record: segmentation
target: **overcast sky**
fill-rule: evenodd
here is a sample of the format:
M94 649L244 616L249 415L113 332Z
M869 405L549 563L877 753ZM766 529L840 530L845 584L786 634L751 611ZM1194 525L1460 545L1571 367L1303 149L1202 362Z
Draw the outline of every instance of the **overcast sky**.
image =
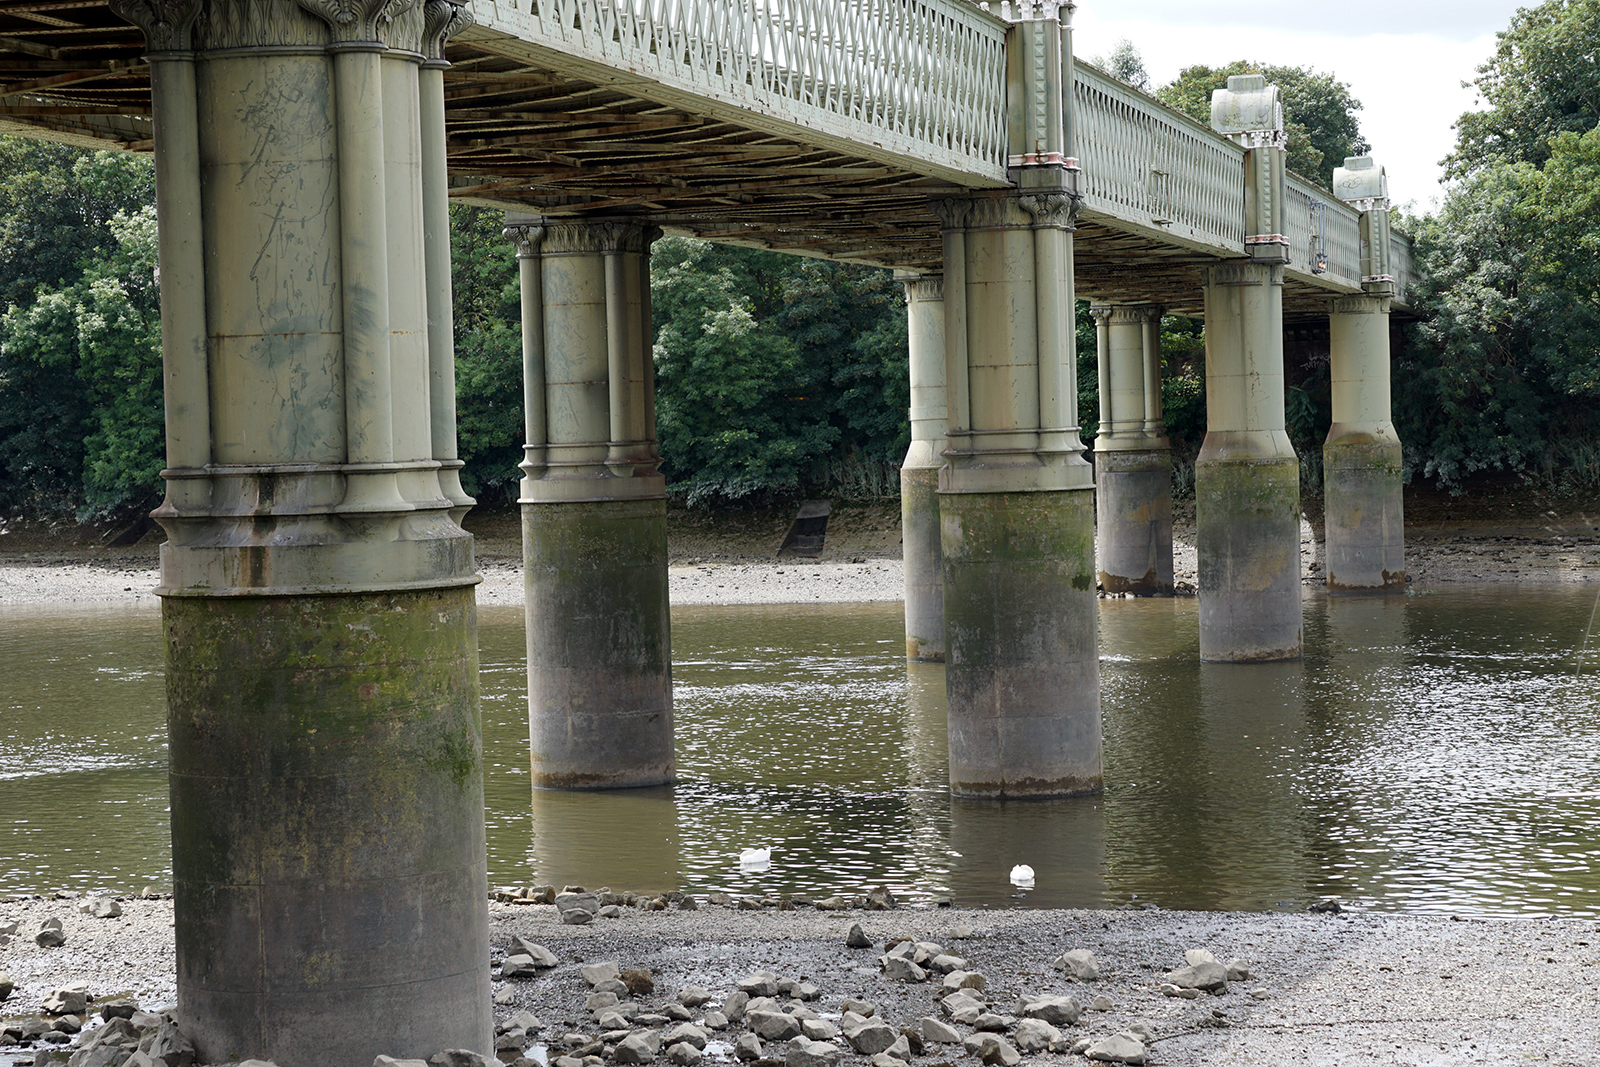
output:
M1476 77L1476 67L1494 53L1496 33L1505 29L1517 8L1534 4L1509 0L1395 0L1386 4L1358 5L1246 0L1079 0L1074 17L1074 53L1085 59L1107 54L1125 37L1139 50L1154 87L1172 80L1183 67L1197 63L1218 66L1240 59L1313 68L1347 83L1364 108L1357 116L1377 160L1386 168L1394 201L1424 209L1439 195L1440 160L1453 149L1455 118L1476 106L1475 93L1459 84Z

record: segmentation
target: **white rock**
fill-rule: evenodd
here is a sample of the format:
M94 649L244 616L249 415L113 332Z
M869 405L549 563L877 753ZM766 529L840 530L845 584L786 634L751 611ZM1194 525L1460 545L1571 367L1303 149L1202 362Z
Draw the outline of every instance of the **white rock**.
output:
M960 1033L952 1027L941 1020L931 1017L925 1017L920 1019L918 1024L925 1042L937 1044L959 1044L962 1039Z
M1075 949L1064 954L1052 962L1052 966L1067 972L1074 978L1080 981L1094 981L1099 979L1100 974L1097 962L1092 952L1085 949Z

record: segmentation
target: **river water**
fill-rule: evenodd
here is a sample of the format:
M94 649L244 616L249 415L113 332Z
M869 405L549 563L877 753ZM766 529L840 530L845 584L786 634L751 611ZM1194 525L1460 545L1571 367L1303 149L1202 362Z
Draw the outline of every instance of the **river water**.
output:
M685 607L673 611L679 785L596 795L529 790L521 608L480 612L490 882L807 895L885 884L912 901L941 895L975 906L1079 907L1145 903L1190 909L1298 909L1327 894L1370 908L1493 916L1548 914L1600 918L1600 654L1583 648L1596 596L1589 588L1496 585L1381 599L1306 597L1306 660L1289 665L1199 665L1195 600L1104 600L1099 611L1107 793L1094 799L1001 803L952 800L946 786L943 667L905 664L899 604ZM124 891L169 886L160 618L154 606L0 607L0 894L59 890ZM740 850L770 847L769 869L741 870ZM1023 862L1036 870L1033 889L1011 886L1008 871Z

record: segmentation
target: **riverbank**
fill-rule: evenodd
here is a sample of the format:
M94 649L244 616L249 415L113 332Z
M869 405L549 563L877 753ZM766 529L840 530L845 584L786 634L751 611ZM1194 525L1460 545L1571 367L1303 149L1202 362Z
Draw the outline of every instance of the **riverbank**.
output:
M721 514L674 509L669 514L669 591L673 604L806 603L894 601L903 597L898 501L836 507L821 554L814 558L777 555L792 514L787 508ZM1458 500L1425 496L1407 500L1406 565L1411 586L1418 590L1459 583L1575 583L1600 579L1600 510L1575 503L1535 510L1542 500L1491 496ZM155 529L134 545L108 548L78 526L53 530L14 524L0 532L0 605L153 602L161 531ZM520 521L514 510L503 508L470 513L466 525L476 538L480 605L522 604ZM1197 577L1193 503L1177 506L1174 527L1175 578L1181 592L1193 593ZM1323 584L1321 532L1312 516L1302 522L1302 576L1307 587Z
M1454 921L1450 917L1377 914L1261 914L1137 911L997 911L931 908L885 911L741 910L702 902L696 911L622 908L587 925L561 925L554 906L491 904L490 935L499 1025L526 1011L540 1024L502 1050L508 1062L519 1052L549 1045L552 1060L568 1035L601 1036L579 967L602 962L648 969L655 989L636 998L646 1012L678 1003L679 990L702 986L711 1000L689 1012L697 1023L723 1004L740 980L758 971L815 985L820 996L805 1007L836 1026L847 998L869 1002L892 1028L919 1028L922 1017L940 1018L966 1038L975 1027L955 1022L940 1008L940 976L921 983L889 979L877 960L895 937L937 944L985 979L982 992L997 1015L1015 1015L1019 996L1071 995L1087 1008L1075 1024L1057 1022L1066 1044L1128 1032L1145 1035L1150 1062L1163 1065L1508 1064L1533 1060L1572 1067L1600 1063L1600 1018L1591 1009L1595 968L1600 965L1600 924L1587 920ZM0 971L9 971L17 987L0 1012L7 1017L36 1012L52 989L83 981L94 998L132 994L146 1010L170 1002L175 994L170 902L127 900L118 919L95 919L79 913L75 900L0 901L0 928L17 921L21 933L0 950ZM1169 972L1185 966L1185 951L1200 948L1246 967L1249 977L1193 999L1165 995L1159 987ZM513 936L543 945L559 962L527 979L502 980L498 965L517 950ZM1063 952L1091 951L1101 977L1079 983L1051 965ZM961 1046L927 1043L911 1064L978 1063ZM711 1033L707 1061L732 1063L730 1045L746 1024ZM61 920L66 944L39 950L30 935L48 918ZM1022 1060L1038 1067L1087 1063L1079 1053L1042 1051ZM873 947L846 948L850 925L860 924ZM840 1038L830 1041L848 1064L867 1063ZM0 1064L26 1054L0 1046ZM1021 1041L1013 1018L1008 1041Z

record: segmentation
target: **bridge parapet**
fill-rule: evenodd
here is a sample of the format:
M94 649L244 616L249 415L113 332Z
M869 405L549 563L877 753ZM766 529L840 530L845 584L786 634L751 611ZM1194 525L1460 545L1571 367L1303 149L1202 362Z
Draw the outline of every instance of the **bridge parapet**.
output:
M750 124L766 117L778 133L802 126L818 140L855 154L878 155L961 185L997 187L1006 184L1005 21L962 0L765 0L757 5L716 0L472 0L479 28L466 35L498 37L498 46L600 84L636 81L662 103L693 102L694 110Z
M1083 210L1120 220L1198 250L1237 253L1243 248L1245 232L1242 204L1243 149L1205 127L1103 73L1086 66L1078 66L1074 75L1074 129L1082 174Z

